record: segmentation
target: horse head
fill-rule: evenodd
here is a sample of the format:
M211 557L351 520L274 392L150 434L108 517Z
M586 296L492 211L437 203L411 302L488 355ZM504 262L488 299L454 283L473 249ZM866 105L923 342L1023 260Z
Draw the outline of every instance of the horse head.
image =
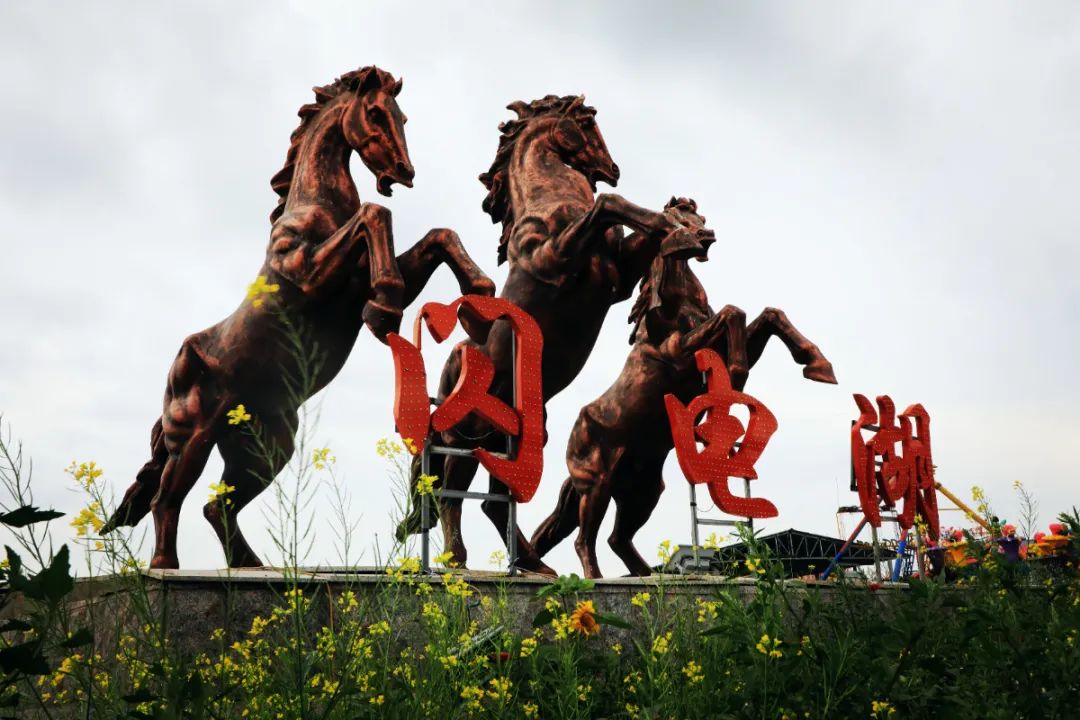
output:
M660 254L654 258L648 273L643 279L629 319L635 326L630 342L647 342L658 345L675 332L686 333L713 315L704 287L689 265L690 255L680 253ZM706 218L698 213L696 204L692 199L672 197L663 211L683 225L699 234L705 252L715 240L715 236L705 226ZM707 261L707 255L696 255L699 261Z
M557 116L550 128L550 140L564 163L585 176L588 180L593 191L597 190L597 180L602 181L613 187L617 185L620 175L619 168L612 158L595 119L595 109L585 105L583 95L570 98L563 112Z
M377 192L388 197L392 194L391 186L395 183L411 188L415 172L409 156L403 127L407 120L396 99L402 87L402 79L395 80L389 73L372 66L358 72L350 87L352 95L341 117L341 128L346 141L359 155L364 164L376 177Z

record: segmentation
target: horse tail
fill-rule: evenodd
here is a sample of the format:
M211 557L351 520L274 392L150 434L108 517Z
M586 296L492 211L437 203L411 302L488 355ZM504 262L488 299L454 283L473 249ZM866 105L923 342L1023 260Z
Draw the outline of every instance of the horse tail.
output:
M579 525L579 517L580 495L575 488L571 478L567 478L560 489L556 507L549 517L538 527L530 542L539 557L542 557L556 545L571 534Z
M168 456L164 438L162 419L158 418L151 431L151 459L147 461L137 474L135 481L128 489L112 516L102 528L99 534L105 534L121 526L134 526L150 512L152 501L159 489L161 478Z
M410 470L409 502L410 512L398 524L395 531L395 537L400 542L404 542L409 536L433 528L438 520L438 504L433 498L428 504L428 512L427 517L421 518L421 497L418 490L419 477L421 473L421 455L415 455L412 459ZM443 474L443 464L445 456L432 454L429 458L430 466L430 474L434 475L441 481Z

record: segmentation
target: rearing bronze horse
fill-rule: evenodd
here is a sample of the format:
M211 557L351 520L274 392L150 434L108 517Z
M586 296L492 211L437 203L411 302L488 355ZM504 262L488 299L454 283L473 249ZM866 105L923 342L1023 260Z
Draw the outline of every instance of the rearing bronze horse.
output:
M215 529L231 567L263 565L238 528L235 516L273 480L293 455L299 405L334 379L346 360L364 323L380 341L399 326L403 307L413 302L439 263L449 264L465 293L494 294L494 285L469 257L453 230L435 229L395 260L389 210L377 204L361 203L348 166L354 150L376 177L377 192L390 196L393 182L410 188L414 173L404 136L405 117L395 100L403 84L381 69L369 67L344 74L330 85L314 88L316 102L300 107L301 126L294 132L284 168L272 178L272 188L282 197L271 215L272 231L265 261L260 271L266 285L279 285L277 294L244 302L224 321L186 338L170 370L162 414L151 434L152 459L144 466L102 532L135 523L152 511L155 524L154 568L178 568L176 541L180 506L202 472L215 444L225 461L222 483L235 488L224 502L208 502L203 513ZM229 425L226 412L242 403L253 417L251 428ZM296 351L319 348L314 367ZM306 383L296 380L311 373Z
M587 578L601 577L595 550L598 529L611 500L616 503L616 517L609 544L633 575L649 575L651 570L631 541L652 513L664 488L662 469L673 443L663 396L672 392L685 404L702 392L701 375L694 361L695 351L710 346L726 360L734 388L742 390L750 368L759 360L769 338L775 335L785 343L796 363L804 365L803 376L819 382L837 383L831 365L815 344L803 336L779 309L768 308L747 326L744 311L729 305L714 313L709 306L705 291L686 259L656 257L629 316L636 329L630 339L633 346L619 377L600 397L582 409L570 437L566 457L570 474L560 490L556 509L537 529L531 540L534 551L541 557L575 529L580 529L574 545ZM705 225L693 200L672 198L666 210L690 226Z
M542 382L545 402L566 387L579 374L595 343L610 306L631 296L635 285L655 255L702 255L702 243L712 239L712 232L700 227L690 231L669 215L641 208L614 194L594 195L597 179L615 185L620 175L595 121L595 110L585 105L582 97L546 97L531 103L515 102L508 107L519 117L500 125L502 135L494 163L480 178L489 191L482 208L503 228L498 254L500 264L509 260L510 272L500 294L531 314L543 332ZM510 401L511 331L505 322L495 323L481 350L492 359L496 372L490 392ZM446 489L467 490L478 466L474 458L432 456L431 471ZM499 450L503 440L473 416L455 430L441 434L440 444L463 448L476 446L479 437L488 449ZM464 565L467 555L461 536L461 500L445 499L438 504L446 543L456 562ZM518 567L553 574L518 531ZM444 368L438 396L446 398L460 375L460 353L453 353ZM509 513L506 503L483 502L483 510L505 539ZM399 537L416 530L421 522L432 522L415 512L398 526ZM492 478L489 492L506 493L506 487ZM624 239L620 226L628 226L637 232Z

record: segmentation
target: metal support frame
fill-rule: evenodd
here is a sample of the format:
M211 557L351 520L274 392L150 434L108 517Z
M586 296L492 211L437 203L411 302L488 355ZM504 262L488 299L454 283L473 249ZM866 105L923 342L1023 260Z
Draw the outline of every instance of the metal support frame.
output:
M465 499L507 503L509 511L505 541L508 559L508 575L515 576L518 572L516 567L517 555L516 539L517 531L517 503L510 492L504 493L490 493L453 490L438 488L432 493L436 498ZM473 457L473 450L435 445L429 442L425 446L421 454L421 474L430 475L430 454L464 457ZM426 525L429 499L427 494L422 494L420 499L421 507L421 568L424 573L430 572L430 530ZM512 330L511 336L512 400L515 411L518 403L516 378L517 368L517 332ZM507 436L506 453L491 453L495 458L512 459L516 451L515 439L511 436Z
M696 485L689 483L691 518L691 539L695 564L698 560L698 551L700 547L699 526L713 526L734 527L741 523L746 525L753 531L753 518L745 518L745 522L737 520L702 518L698 515L696 495ZM744 478L744 492L746 499L751 497L750 479ZM741 447L740 443L736 443L735 447Z

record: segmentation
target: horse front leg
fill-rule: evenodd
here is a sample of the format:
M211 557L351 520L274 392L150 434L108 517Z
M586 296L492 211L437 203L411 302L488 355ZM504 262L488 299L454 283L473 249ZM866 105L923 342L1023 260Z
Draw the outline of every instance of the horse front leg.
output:
M784 342L796 363L804 365L803 375L808 379L825 383L838 384L831 364L816 345L809 340L796 329L783 311L775 308L767 308L747 327L747 359L751 368L760 358L770 337L777 336Z
M734 305L725 305L722 309L678 340L678 348L666 352L683 356L692 355L701 349L721 347L720 351L726 361L733 388L741 391L745 385L749 369L754 363L748 359L746 317L744 311Z
M407 307L412 304L428 282L435 269L443 263L448 266L457 279L462 295L474 294L492 296L495 292L495 284L472 259L464 247L457 233L449 229L432 229L418 242L398 257L396 262L404 283L403 305Z
M373 203L365 203L358 212L367 242L368 252L367 256L371 295L362 311L364 322L380 342L386 343L386 335L399 329L404 307L403 298L405 286L394 253L391 213L387 208Z
M583 253L588 245L594 238L601 237L608 228L618 225L624 225L644 234L652 240L651 251L667 255L679 253L699 257L705 255L706 249L701 243L712 236L712 231L705 228L693 230L682 225L666 213L653 211L636 205L616 194L604 193L597 196L591 209L582 218L566 227L554 240L554 249L560 257L571 257Z

